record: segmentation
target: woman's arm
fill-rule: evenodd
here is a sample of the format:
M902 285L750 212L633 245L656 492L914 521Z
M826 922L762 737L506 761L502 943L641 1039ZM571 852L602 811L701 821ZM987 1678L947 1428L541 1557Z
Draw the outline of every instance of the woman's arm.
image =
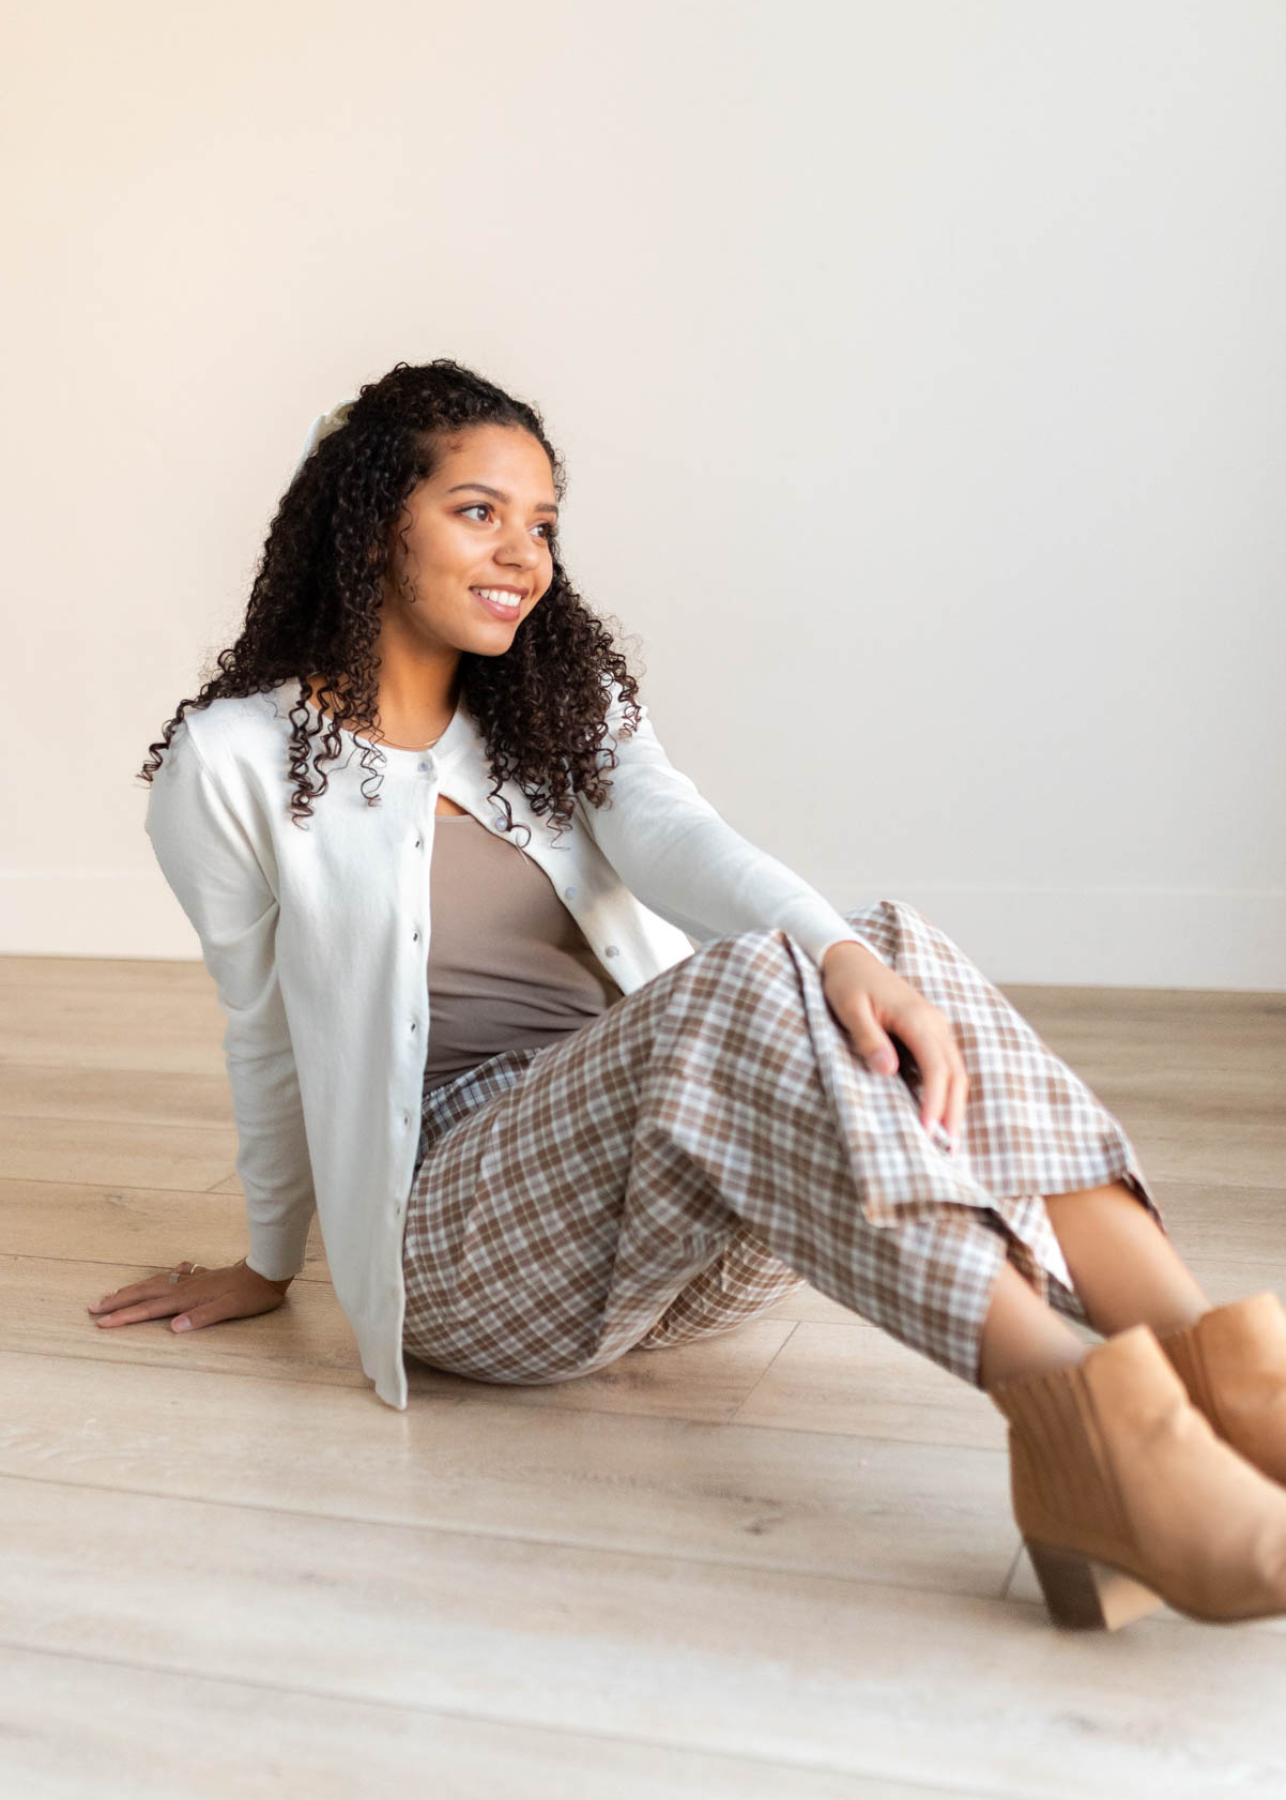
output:
M838 942L857 942L888 967L886 960L819 892L786 865L757 847L728 824L688 777L673 766L657 736L644 701L638 700L642 719L630 737L620 735L628 723L616 680L608 720L618 765L609 771L609 802L598 809L583 802L581 810L592 835L626 885L645 906L700 941L760 929L785 928L820 967L826 950Z
M246 1266L271 1282L293 1277L302 1267L315 1198L294 1055L278 980L274 947L278 905L247 830L201 756L185 721L178 728L151 785L145 825L161 869L198 935L227 1023L223 1043L238 1135L237 1171L245 1191L250 1247Z

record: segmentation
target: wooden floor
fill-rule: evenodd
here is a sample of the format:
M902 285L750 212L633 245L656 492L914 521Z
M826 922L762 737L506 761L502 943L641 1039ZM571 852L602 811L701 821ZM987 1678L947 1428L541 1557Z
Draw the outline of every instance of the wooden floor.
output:
M204 968L181 962L0 958L0 1270L0 1787L7 1796L197 1797L421 1795L437 1800L862 1800L971 1795L1185 1797L1286 1795L1286 1619L1218 1628L1163 1611L1114 1635L1061 1633L1048 1621L1011 1516L1003 1421L987 1398L809 1288L722 1340L629 1356L597 1376L540 1390L487 1387L410 1364L410 1410L386 1408L365 1379L314 1233L309 1262L280 1312L177 1336L161 1321L103 1331L84 1310L99 1295L180 1259L231 1263L246 1251L218 1009ZM1007 987L1007 996L1127 1126L1179 1247L1217 1302L1270 1287L1286 1298L1286 995Z

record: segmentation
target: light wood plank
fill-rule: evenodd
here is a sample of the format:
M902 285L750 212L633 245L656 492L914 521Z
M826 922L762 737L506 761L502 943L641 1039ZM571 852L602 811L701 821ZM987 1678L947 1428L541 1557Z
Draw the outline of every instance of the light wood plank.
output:
M234 1125L229 1086L224 1072L200 1074L169 1069L78 1068L64 1061L45 1063L31 1061L7 1066L0 1077L0 1115L45 1119L96 1120L152 1126L192 1125L226 1130Z
M870 1440L895 1439L911 1444L980 1448L1004 1454L1007 1440L1005 1420L986 1395L878 1328L853 1331L845 1323L798 1323L791 1338L733 1417L737 1425L765 1425L793 1432L830 1433L861 1440L864 1455Z
M16 1063L55 1064L77 1069L121 1069L213 1075L223 1070L222 1039L225 1024L211 979L201 962L0 956L0 1065Z
M29 1118L22 1115L0 1115L0 1165L7 1179L174 1188L201 1192L224 1180L236 1157L236 1133L228 1127L171 1126L95 1119Z
M988 1800L979 1790L900 1783L719 1753L667 1749L601 1732L589 1735L331 1695L322 1698L257 1682L189 1675L72 1655L0 1647L0 1780L15 1799L89 1795L98 1800L383 1800L399 1792L441 1800L475 1800L491 1792L505 1800L737 1800Z
M1125 1127L1145 1173L1154 1186L1164 1187L1179 1180L1204 1183L1227 1191L1280 1185L1286 1162L1286 1114L1279 1096L1275 1116L1257 1117L1231 1109L1226 1117L1183 1117L1178 1100L1149 1105L1135 1098L1113 1102L1101 1088L1094 1090Z
M158 1366L128 1371L84 1360L49 1361L36 1383L28 1356L0 1355L0 1473L356 1520L375 1521L847 1578L995 1597L1003 1591L1017 1551L1017 1532L1006 1506L1008 1469L1005 1451L870 1441L638 1416L536 1410L503 1400L503 1390L429 1398L399 1417L355 1392Z
M167 1320L155 1319L128 1326L100 1327L85 1308L100 1295L159 1271L157 1265L100 1263L84 1267L71 1260L0 1256L0 1351L23 1351L37 1358L84 1357L114 1365L162 1366L177 1370L194 1367L272 1377L291 1384L314 1383L329 1387L360 1386L383 1411L362 1369L353 1334L328 1282L299 1280L292 1284L285 1306L258 1317L229 1321L187 1334L173 1332Z
M1118 1635L1055 1633L1037 1607L838 1579L361 1522L0 1477L0 1574L11 1643L38 1651L65 1651L355 1701L437 1709L529 1727L631 1737L660 1747L798 1763L909 1782L940 1783L947 1770L962 1787L1081 1800L1088 1790L1130 1794L1136 1800L1205 1800L1230 1771L1242 1771L1265 1797L1286 1787L1286 1742L1266 1696L1286 1684L1286 1635L1249 1623L1234 1631L1151 1616Z
M97 1278L88 1264L136 1263L141 1273L167 1268L185 1257L208 1266L227 1266L248 1253L244 1200L238 1182L235 1196L170 1188L112 1187L92 1183L32 1182L0 1179L0 1242L9 1253L45 1260L70 1260L87 1265L83 1279L91 1286ZM307 1239L304 1268L296 1279L330 1279L318 1219L314 1214Z

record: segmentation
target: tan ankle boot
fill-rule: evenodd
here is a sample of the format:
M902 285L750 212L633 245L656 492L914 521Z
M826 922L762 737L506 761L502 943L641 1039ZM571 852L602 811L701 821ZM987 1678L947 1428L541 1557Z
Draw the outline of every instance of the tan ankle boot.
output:
M1009 1421L1010 1474L1014 1513L1051 1614L1060 1625L1117 1628L1164 1602L1192 1618L1224 1623L1286 1613L1286 1493L1220 1438L1190 1399L1150 1327L1140 1323L1089 1349L1080 1364L1010 1379L984 1390Z
M1219 1435L1270 1478L1286 1487L1286 1314L1275 1292L1265 1291L1251 1297L1210 1310L1191 1325L1158 1335L1158 1342L1180 1376L1191 1400Z

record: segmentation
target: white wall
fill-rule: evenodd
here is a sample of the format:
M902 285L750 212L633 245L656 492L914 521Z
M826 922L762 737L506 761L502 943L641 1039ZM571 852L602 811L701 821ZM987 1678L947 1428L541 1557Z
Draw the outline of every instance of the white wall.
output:
M234 636L267 525L312 418L397 361L454 355L538 402L570 463L567 561L589 601L624 624L662 740L728 819L847 908L890 895L924 909L998 980L1286 990L1286 781L1281 723L1286 557L1286 6L1279 0L647 0L446 7L419 0L227 0L200 10L160 0L17 0L9 66L6 246L20 275L7 306L5 605L10 616L2 952L132 956L197 954L195 940L150 857L138 765L206 659Z

